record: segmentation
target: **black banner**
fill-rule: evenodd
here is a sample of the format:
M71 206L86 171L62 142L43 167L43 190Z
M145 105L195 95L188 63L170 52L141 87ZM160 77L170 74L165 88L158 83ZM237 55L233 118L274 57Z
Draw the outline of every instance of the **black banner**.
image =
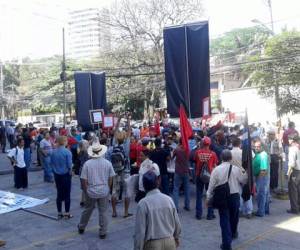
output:
M184 105L187 111L187 115L192 118L202 117L203 113L203 99L210 96L210 82L209 59L209 42L208 21L180 26L164 28L164 41L165 63L165 69L166 87L168 112L171 117L179 117L179 111L180 103Z
M93 130L95 127L91 124L89 110L102 109L106 112L106 90L105 77L105 73L76 72L75 72L74 76L75 82L76 104L76 114L78 125L82 126L84 131Z

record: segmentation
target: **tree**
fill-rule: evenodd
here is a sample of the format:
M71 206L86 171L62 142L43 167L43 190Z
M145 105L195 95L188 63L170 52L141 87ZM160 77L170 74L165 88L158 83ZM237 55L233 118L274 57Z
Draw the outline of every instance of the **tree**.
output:
M9 117L12 118L16 117L16 108L17 110L16 102L17 96L18 98L18 93L17 89L20 84L20 69L19 65L4 65L3 68L4 81L3 82L4 103L5 107L4 111L5 113L5 117Z
M57 112L61 111L63 106L63 84L59 78L61 71L61 56L54 56L54 57L35 60L26 59L23 64L20 65L20 77L21 85L18 90L24 94L20 99L22 105L33 111L33 113L38 114ZM67 101L71 114L74 107L74 83L72 79L73 72L68 68L67 70L68 74L67 88ZM72 69L78 67L72 61L68 62Z
M261 95L265 97L275 98L277 95L277 101L279 116L290 112L295 113L300 112L300 98L299 100L300 92L300 63L299 65L300 57L300 32L294 31L285 31L280 34L273 37L266 43L264 56L260 58L252 58L253 63L247 69L253 71L253 76L251 80L252 85L257 86ZM276 89L278 89L278 93L276 93Z
M255 27L240 28L234 29L226 33L220 37L211 40L210 51L211 56L218 60L216 60L216 65L226 64L236 62L241 59L241 55L248 55L259 54L267 41L271 34L271 31L265 27L261 26L253 26Z
M107 76L107 94L109 106L118 105L123 109L131 109L138 112L137 119L144 113L147 117L151 117L154 107L158 105L161 90L164 90L163 59L163 28L170 25L177 25L198 20L203 14L202 0L117 0L109 11L110 15L100 15L102 24L108 26L112 36L112 50L104 54L99 58L94 58L88 61L80 62L67 61L67 103L71 114L74 109L75 101L73 74L75 70L98 70L105 71ZM52 112L63 109L63 86L59 77L61 70L61 56L54 57L35 60L25 59L19 67L20 75L20 85L17 89L21 93L20 104L22 108L26 107L36 113Z
M217 38L211 40L210 49L210 54L212 58L211 65L216 68L221 68L227 66L231 66L231 71L229 74L227 71L227 77L233 80L237 80L243 83L251 74L247 71L243 70L243 67L238 64L248 60L250 56L260 56L267 41L271 34L271 31L265 27L259 26L253 26L255 27L240 28L234 29ZM235 63L236 67L232 67Z
M107 25L111 28L114 42L112 46L114 50L108 57L110 62L118 68L128 68L130 69L118 71L120 75L126 75L126 71L132 74L151 73L148 75L129 77L109 78L108 83L108 88L113 85L115 89L129 89L118 93L122 96L127 95L128 91L133 94L139 95L144 101L144 113L148 114L145 118L150 118L153 114L154 105L157 101L158 92L164 89L164 78L163 74L154 74L163 71L163 31L164 27L172 25L177 25L198 20L202 17L203 11L202 1L198 0L122 0L117 0L110 10L110 19L105 18L101 19L102 23ZM112 99L126 100L126 98L121 98L115 94Z

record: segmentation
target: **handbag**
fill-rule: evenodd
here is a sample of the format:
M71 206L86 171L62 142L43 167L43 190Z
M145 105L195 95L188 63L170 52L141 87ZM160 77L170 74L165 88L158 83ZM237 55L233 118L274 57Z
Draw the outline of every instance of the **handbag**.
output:
M231 164L229 170L228 175L227 182L223 184L216 187L215 187L212 200L212 207L218 209L226 209L228 206L228 200L230 196L230 193L229 180L232 169L232 165Z
M200 178L201 182L203 182L205 184L209 183L210 179L210 175L211 176L209 171L208 164L207 162L204 162L201 169Z

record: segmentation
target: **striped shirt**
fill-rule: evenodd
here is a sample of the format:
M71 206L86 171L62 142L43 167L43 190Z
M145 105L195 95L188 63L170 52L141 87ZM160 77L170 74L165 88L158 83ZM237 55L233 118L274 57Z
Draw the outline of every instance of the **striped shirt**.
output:
M81 173L81 179L83 179L87 180L87 193L90 198L94 198L95 199L107 197L109 193L109 178L115 176L115 173L111 163L107 160L105 158L99 157L101 158L97 158L91 159L85 162Z

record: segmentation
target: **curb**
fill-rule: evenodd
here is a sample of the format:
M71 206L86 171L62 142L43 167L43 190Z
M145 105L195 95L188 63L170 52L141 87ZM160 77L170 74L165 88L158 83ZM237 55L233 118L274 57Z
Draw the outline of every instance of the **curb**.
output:
M0 175L5 175L12 174L15 172L11 169L6 169L8 170L0 170ZM33 167L32 167L27 170L30 172L35 172L43 170L43 168Z

